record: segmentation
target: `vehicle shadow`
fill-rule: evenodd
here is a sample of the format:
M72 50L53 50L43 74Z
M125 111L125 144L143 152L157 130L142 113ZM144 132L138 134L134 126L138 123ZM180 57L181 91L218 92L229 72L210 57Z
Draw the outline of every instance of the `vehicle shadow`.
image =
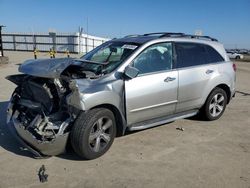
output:
M0 115L1 113L0 120L0 147L1 147L7 151L23 156L33 158L33 154L23 148L14 137L10 132L6 124L6 112L8 104L8 101L3 101L5 102L0 102Z
M81 161L85 161L87 159L84 159L79 156L74 152L72 147L70 145L69 143L66 149L66 152L57 156L54 157L58 157L66 160Z

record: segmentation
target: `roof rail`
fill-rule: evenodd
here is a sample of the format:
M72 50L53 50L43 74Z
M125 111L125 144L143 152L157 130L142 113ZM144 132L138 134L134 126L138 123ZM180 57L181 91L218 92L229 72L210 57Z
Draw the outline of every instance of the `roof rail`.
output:
M166 37L181 37L187 34L183 33L180 33L168 32L170 33L166 33L160 36L159 38Z
M144 36L159 35L159 38L164 37L179 36L186 35L184 33L180 33L170 32L157 32L153 33L147 33L142 35Z
M182 37L187 37L199 39L205 39L213 41L219 41L217 39L207 36L191 35L185 35Z
M147 36L155 36L155 35L159 37L159 38L168 37L181 37L192 38L201 39L205 39L213 41L218 41L217 39L207 36L192 35L183 33L173 32L156 32L154 33L148 33L141 35L138 34L130 35L125 36L124 38L134 37Z
M137 37L142 35L137 34L134 34L130 35L124 36L124 38Z

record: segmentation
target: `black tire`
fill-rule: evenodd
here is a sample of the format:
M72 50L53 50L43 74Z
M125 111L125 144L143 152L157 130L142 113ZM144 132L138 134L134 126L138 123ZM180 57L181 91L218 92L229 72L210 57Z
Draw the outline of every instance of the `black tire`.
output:
M220 118L224 112L227 104L227 98L228 98L226 93L223 89L216 87L209 95L202 109L201 110L201 114L204 119L210 121L216 120ZM217 98L215 101L216 96L217 94ZM222 100L223 98L223 101L219 101Z
M82 112L78 117L75 122L71 132L71 143L74 150L79 156L83 158L88 160L97 158L104 154L104 153L108 151L113 142L116 135L116 126L115 119L113 113L109 110L105 108L97 108L92 110L91 110L86 113Z
M240 56L236 56L235 60L236 59L239 60L240 58Z

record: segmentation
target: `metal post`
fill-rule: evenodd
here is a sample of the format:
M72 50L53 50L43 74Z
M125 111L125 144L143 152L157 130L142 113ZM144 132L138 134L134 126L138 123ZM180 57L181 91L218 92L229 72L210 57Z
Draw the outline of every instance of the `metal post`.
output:
M88 39L87 36L86 38L85 36L85 52L88 53L88 41L87 43Z
M13 46L15 52L16 50L16 37L17 36L13 35Z
M56 45L56 32L55 31L51 32L53 31L49 32L49 35L52 37L53 49L55 52L57 48Z
M66 53L67 57L70 58L69 50L67 48Z
M49 52L50 58L53 58L53 52L51 47Z
M88 16L87 19L87 23L86 27L87 33L86 31L87 36L86 45L86 53L88 53L88 37L89 39L88 32Z
M36 48L34 48L34 59L37 59L37 54L38 52Z
M83 53L83 36L82 38L83 28L81 27L79 27L79 31L78 42L79 47L78 50L79 55L82 51Z
M0 25L0 46L1 56L4 56L3 48L2 37L2 28L7 26Z
M37 48L36 43L36 36L33 32L33 49L36 48Z

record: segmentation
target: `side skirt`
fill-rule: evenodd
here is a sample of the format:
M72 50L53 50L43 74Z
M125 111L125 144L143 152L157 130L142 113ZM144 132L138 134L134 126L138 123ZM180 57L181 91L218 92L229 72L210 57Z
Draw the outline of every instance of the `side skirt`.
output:
M183 119L186 118L191 117L197 114L199 110L193 110L191 111L183 112L171 115L166 117L158 118L150 120L137 123L131 125L128 129L130 131L134 131L141 130L165 124L179 119Z

